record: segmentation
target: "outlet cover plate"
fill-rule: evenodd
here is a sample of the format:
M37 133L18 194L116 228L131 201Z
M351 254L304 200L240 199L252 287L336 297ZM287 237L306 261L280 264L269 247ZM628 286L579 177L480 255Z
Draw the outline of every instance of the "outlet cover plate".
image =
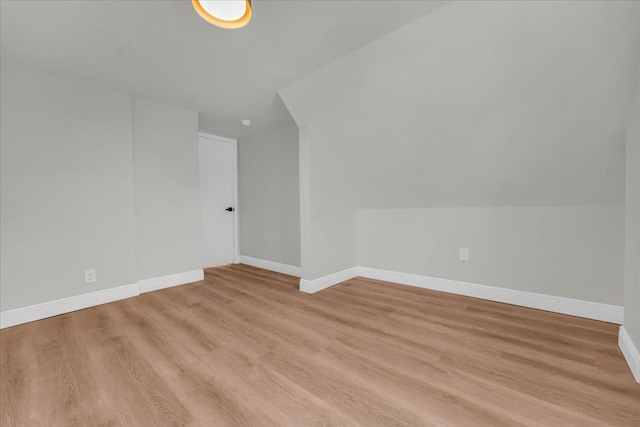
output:
M89 284L97 282L96 281L96 273L95 269L87 269L89 270L84 270L85 280L85 284Z

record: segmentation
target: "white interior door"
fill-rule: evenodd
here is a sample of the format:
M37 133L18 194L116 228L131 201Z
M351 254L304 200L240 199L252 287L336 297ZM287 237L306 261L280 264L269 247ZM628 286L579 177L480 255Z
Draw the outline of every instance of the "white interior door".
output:
M206 267L234 262L235 244L235 224L236 216L235 207L236 155L236 141L201 133L199 137L199 162L200 170L202 218L202 266Z

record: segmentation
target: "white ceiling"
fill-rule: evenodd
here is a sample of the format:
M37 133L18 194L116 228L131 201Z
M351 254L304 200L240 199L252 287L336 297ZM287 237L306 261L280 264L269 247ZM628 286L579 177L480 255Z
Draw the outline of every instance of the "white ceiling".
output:
M294 83L279 93L299 125L312 128L328 164L343 174L340 186L352 186L350 201L360 208L410 208L453 206L512 206L624 204L625 134L633 92L637 82L640 47L639 4L632 2L453 2Z
M290 116L277 94L277 90L365 45L370 42L425 15L446 3L438 1L253 1L253 20L242 30L223 30L208 24L197 15L189 1L2 1L0 5L0 26L1 58L34 66L69 76L96 82L162 102L198 111L202 129L232 136L243 136L249 131L240 127L240 119L247 118L253 121L251 132L269 128L289 120Z

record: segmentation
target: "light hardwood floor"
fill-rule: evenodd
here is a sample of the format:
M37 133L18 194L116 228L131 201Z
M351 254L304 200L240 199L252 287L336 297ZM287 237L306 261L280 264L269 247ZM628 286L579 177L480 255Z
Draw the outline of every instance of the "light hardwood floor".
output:
M310 296L299 292L296 278L241 265L206 270L205 280L0 331L1 375L1 426L214 426L237 425L263 426L352 425L375 426L404 425L496 426L535 425L625 425L640 426L640 386L634 382L617 346L617 325L359 278Z

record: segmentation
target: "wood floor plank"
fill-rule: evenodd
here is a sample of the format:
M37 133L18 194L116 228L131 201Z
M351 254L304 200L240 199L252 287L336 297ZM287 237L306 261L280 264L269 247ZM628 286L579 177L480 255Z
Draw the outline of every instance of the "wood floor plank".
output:
M356 360L360 362L365 359L374 366L380 365L389 370L399 371L401 375L409 375L414 379L437 388L454 396L458 403L469 402L473 405L481 405L500 414L503 407L519 408L518 412L512 410L509 414L517 419L525 419L527 425L557 425L561 424L568 425L567 421L572 420L581 425L600 425L586 421L576 411L568 411L551 403L537 399L533 399L525 393L490 382L481 377L462 376L460 371L443 369L440 363L431 361L414 354L408 354L400 349L395 348L391 351L383 345L375 346L365 340L360 340L353 336L341 341L341 346L339 353L327 348L327 352L339 355L345 360L350 361ZM449 418L456 417L457 414L449 414Z
M235 426L380 425L527 426L640 426L640 386L633 379L617 345L617 325L357 277L311 296L298 291L298 279L241 264L207 269L204 280L0 331L0 426Z
M5 426L19 425L26 426L38 425L37 420L42 417L39 411L39 398L45 390L41 387L41 379L39 373L35 348L34 332L36 328L36 323L24 324L19 328L9 328L0 332L0 425Z

